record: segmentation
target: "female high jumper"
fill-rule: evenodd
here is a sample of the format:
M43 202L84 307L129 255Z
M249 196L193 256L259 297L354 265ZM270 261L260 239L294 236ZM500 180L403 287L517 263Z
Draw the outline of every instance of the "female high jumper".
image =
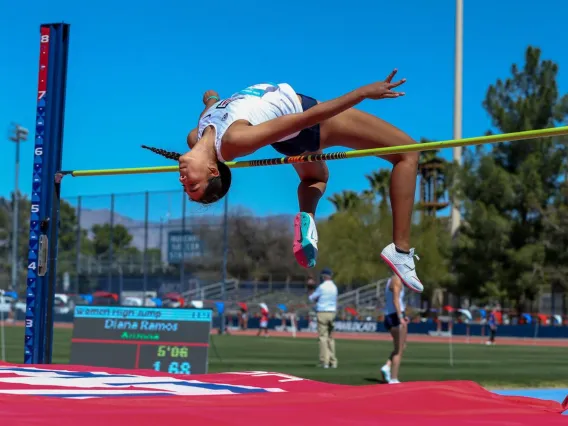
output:
M191 150L184 155L155 148L144 147L167 158L179 160L180 180L186 192L192 200L207 205L219 200L228 192L231 182L231 172L224 162L248 155L268 145L285 156L320 153L326 148L340 146L357 150L406 145L415 143L408 135L377 117L352 108L367 98L375 100L400 97L405 93L392 90L404 83L405 79L394 82L395 70L385 80L361 87L335 99L321 103L308 96L297 94L289 84L258 84L247 88L223 100L215 91L207 91L203 97L205 108L198 121L198 126L189 133L187 142ZM390 187L390 197L393 215L393 242L382 250L381 257L406 286L416 292L423 292L423 286L417 276L414 261L414 249L410 247L411 218L414 201L418 159L418 152L409 152L381 157L393 164ZM298 190L299 212L295 218L295 237L293 249L296 258L301 267L312 268L316 263L318 238L314 218L318 203L325 191L329 175L325 162L294 163L300 179Z

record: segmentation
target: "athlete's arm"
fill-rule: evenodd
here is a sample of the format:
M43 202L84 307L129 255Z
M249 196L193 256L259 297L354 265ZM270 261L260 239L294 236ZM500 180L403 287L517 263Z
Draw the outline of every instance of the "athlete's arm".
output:
M193 129L192 129L188 135L187 136L187 143L189 148L192 149L194 147L198 140L197 137L198 133L198 129L197 127Z
M231 160L238 157L250 154L263 147L272 144L285 137L326 120L346 110L363 101L365 97L361 90L358 89L333 100L320 103L305 112L287 115L253 126L232 126L225 134L223 138L222 153L225 160Z
M220 100L219 94L215 91L213 90L207 90L203 95L203 96L202 100L205 106L204 109L200 115L200 119L210 107Z
M205 106L201 114L200 115L199 120L202 118L206 111L220 99L218 93L213 90L209 90L204 93L202 100ZM187 143L190 149L194 147L198 140L197 136L198 134L198 126L190 131L187 137Z
M306 111L296 114L287 115L253 126L233 126L224 134L222 153L225 160L231 160L237 157L250 154L263 147L275 142L287 136L320 123L358 104L367 98L372 99L395 98L405 94L390 90L404 83L404 79L394 83L390 83L396 73L395 69L385 81L372 84L362 87L330 101L320 103Z

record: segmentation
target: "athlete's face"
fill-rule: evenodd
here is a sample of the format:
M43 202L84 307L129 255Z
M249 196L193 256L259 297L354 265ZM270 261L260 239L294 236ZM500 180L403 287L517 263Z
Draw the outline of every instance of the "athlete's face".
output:
M209 179L214 176L217 176L219 172L215 167L214 171L206 159L200 158L198 151L190 151L179 158L180 180L185 191L192 200L197 201L201 199L209 183Z

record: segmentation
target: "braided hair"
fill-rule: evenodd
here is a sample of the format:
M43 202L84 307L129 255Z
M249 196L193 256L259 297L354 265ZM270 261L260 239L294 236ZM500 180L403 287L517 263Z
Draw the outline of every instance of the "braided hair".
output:
M152 147L147 146L142 144L142 148L149 150L168 159L175 160L173 161L178 161L181 156L182 155L176 152L167 151L163 149Z
M223 198L227 193L231 185L232 177L231 172L228 166L217 160L217 165L219 172L218 176L211 177L208 181L208 185L205 190L201 199L196 201L202 204L211 204ZM178 161L181 156L179 153L165 150L160 148L150 147L142 144L142 148L147 149L168 159Z

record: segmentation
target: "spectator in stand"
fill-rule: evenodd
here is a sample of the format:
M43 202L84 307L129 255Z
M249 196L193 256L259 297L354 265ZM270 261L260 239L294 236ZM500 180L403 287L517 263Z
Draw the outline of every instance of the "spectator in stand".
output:
M384 323L385 327L390 333L393 339L394 349L384 366L381 369L381 373L385 381L389 384L399 384L398 376L402 355L406 345L407 329L408 321L405 314L405 288L401 280L397 275L393 275L387 282L385 290L385 318Z
M316 286L316 282L312 276L309 276L306 281L306 286L309 293L313 292L315 290Z
M490 335L489 339L486 343L486 345L494 345L495 343L495 339L497 328L497 309L493 308L489 316L488 323L490 331Z
M334 323L337 310L337 302L338 292L337 287L332 280L332 271L326 268L321 271L320 278L320 284L309 296L310 302L316 303L317 323L317 327L319 343L319 358L320 362L319 366L325 368L337 368L338 362L335 352L335 343L333 337Z

